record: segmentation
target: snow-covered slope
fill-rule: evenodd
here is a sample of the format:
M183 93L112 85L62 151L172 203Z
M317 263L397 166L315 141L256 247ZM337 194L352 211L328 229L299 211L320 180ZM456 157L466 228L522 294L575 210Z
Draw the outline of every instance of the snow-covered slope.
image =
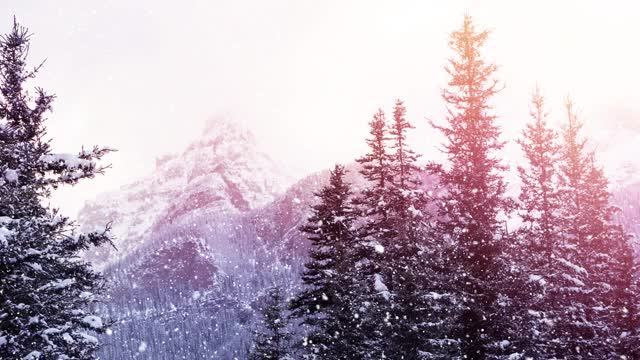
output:
M87 255L97 266L101 267L118 259L137 249L154 230L167 224L182 222L195 212L220 216L230 216L263 206L273 200L277 194L283 193L291 180L274 161L258 149L254 136L247 130L232 120L224 118L215 118L208 123L202 135L180 154L167 155L157 159L155 170L145 178L122 187L116 191L100 195L97 199L86 203L79 215L78 222L85 231L111 222L117 252L104 248Z
M111 284L110 299L100 311L105 317L118 322L111 334L105 337L101 356L111 359L173 359L177 358L246 359L245 351L252 338L252 330L258 315L264 289L276 283L282 284L289 292L298 285L300 272L306 257L307 241L298 230L316 199L313 194L328 180L328 170L304 178L263 206L245 211L216 208L223 213L219 214L207 205L202 207L205 211L194 210L183 216L183 221L162 222L164 218L160 217L144 236L137 248L125 254L115 263L106 267L105 273ZM144 353L139 352L139 345L144 342L147 346Z

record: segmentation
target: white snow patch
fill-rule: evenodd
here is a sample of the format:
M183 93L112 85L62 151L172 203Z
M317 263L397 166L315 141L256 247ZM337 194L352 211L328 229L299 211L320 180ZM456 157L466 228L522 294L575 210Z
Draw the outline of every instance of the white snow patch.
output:
M41 156L39 160L46 163L54 163L63 162L67 167L72 168L83 168L92 166L95 164L91 161L79 158L77 155L71 154L49 154Z
M17 182L18 180L18 171L13 169L6 169L4 173L4 178L9 182Z
M64 288L65 288L72 285L76 282L75 279L72 279L68 278L70 279L59 280L51 282L43 287L52 287L57 289Z
M146 351L147 349L147 343L145 341L141 341L138 348L138 352L140 352L141 353Z
M374 250L378 253L384 253L385 249L383 248L385 247L379 244L375 244L374 246Z
M60 333L62 331L58 328L47 328L49 329L45 329L42 333L45 335Z
M374 289L378 292L387 300L389 300L390 296L390 294L388 288L384 283L380 274L375 274L374 277Z
M563 274L562 276L563 278L572 282L576 285L581 287L585 286L584 282L583 282L580 280L567 274Z
M546 280L541 276L539 275L531 274L529 277L529 281L532 282L537 282L543 286L547 284Z
M98 344L98 339L95 337L85 333L78 333L79 335L83 337L84 341L88 343Z
M14 232L4 227L0 226L0 244L7 246L8 242L7 238L12 235L14 234Z
M565 266L570 268L577 272L577 273L586 274L587 274L587 270L562 258L558 258L558 261Z
M345 221L346 217L344 216L334 216L334 221L337 223L341 223Z
M103 323L100 317L91 315L90 315L83 317L82 322L83 322L93 328L97 329L101 329L103 325Z
M448 296L450 295L448 294L443 294L435 292L431 292L423 296L426 298L437 300L439 300Z
M416 209L412 203L411 205L408 209L409 213L411 213L413 217L418 217L422 216L422 212L421 211Z
M42 271L42 268L40 264L36 263L30 263L26 264L28 265L32 268L37 271Z
M31 352L22 359L25 360L32 360L39 359L41 355L41 352L37 351L33 351Z
M75 342L74 341L73 339L68 333L64 333L62 336L64 341L68 343L70 344Z
M42 253L42 251L36 250L32 248L30 248L25 251L26 255L41 255Z

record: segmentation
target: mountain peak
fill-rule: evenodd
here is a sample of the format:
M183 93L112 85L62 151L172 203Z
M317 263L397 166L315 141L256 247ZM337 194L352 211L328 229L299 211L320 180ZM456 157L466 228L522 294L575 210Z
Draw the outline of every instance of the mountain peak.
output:
M220 116L209 119L201 136L189 145L182 153L156 158L156 169L148 176L125 186L118 191L102 195L95 201L89 201L81 211L79 221L83 227L91 228L109 221L114 222L113 230L118 248L122 250L119 257L143 244L151 232L166 225L184 222L195 215L208 214L239 214L267 204L284 191L291 180L282 168L267 155L259 150L254 136L242 123L227 116Z
M205 124L204 130L201 136L205 138L210 137L218 137L222 136L231 139L235 138L245 140L243 141L255 142L255 138L253 134L246 123L240 120L236 119L229 115L217 115L210 118Z

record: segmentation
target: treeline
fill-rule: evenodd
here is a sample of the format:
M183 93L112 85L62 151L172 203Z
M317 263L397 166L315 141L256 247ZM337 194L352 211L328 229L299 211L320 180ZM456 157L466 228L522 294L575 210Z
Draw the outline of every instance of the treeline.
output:
M489 33L477 30L468 15L459 30L452 32L449 44L453 53L448 63L449 84L441 93L449 111L445 122L430 124L447 139L441 148L447 159L446 164L429 163L425 170L417 165L418 155L407 145L406 136L412 125L406 120L404 104L398 99L389 120L381 109L372 116L367 144L370 150L357 160L369 185L357 193L345 180L345 167L336 165L326 186L316 194L318 200L303 230L312 244L302 277L303 290L287 301L276 287L264 309L264 318L250 356L259 359L640 359L638 332L637 267L630 236L612 221L617 209L610 204L607 180L588 147L571 101L566 101L566 125L559 131L549 125L543 96L536 89L531 100L531 118L518 141L527 161L518 168L522 189L517 199L507 196L504 175L508 169L499 157L504 143L490 104L493 96L502 88L495 77L496 65L486 62L480 53ZM435 187L427 188L420 182L425 172L438 179ZM507 230L506 221L518 217L523 223L513 232Z

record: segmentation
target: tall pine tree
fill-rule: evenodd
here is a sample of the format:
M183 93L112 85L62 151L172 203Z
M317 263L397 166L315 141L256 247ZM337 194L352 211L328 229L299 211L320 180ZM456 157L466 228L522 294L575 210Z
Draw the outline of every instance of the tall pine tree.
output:
M613 223L614 214L620 209L610 204L611 195L608 190L608 182L602 169L595 163L595 154L591 153L588 157L584 184L585 188L582 209L585 213L586 241L586 253L588 257L584 265L588 272L592 292L588 301L587 320L595 329L594 344L590 353L602 358L611 358L630 359L637 358L640 353L632 343L638 344L638 328L637 267L630 236L625 233L621 226Z
M379 257L379 275L390 295L381 308L385 316L384 322L377 322L380 326L379 333L383 335L380 350L387 358L402 359L417 359L431 352L429 342L432 335L428 324L433 321L431 310L426 301L424 295L431 278L430 257L426 234L426 198L422 187L421 170L417 164L418 157L407 143L407 131L414 128L406 118L406 110L401 100L397 100L394 108L393 119L389 127L389 176L387 200L388 205L387 214L389 230L388 237L381 234L380 243L385 244Z
M553 297L557 307L563 310L562 315L554 319L553 333L556 341L550 344L554 349L554 356L582 359L594 357L603 350L597 338L597 328L605 324L597 324L590 321L591 308L597 303L593 279L594 274L589 272L591 230L593 229L590 218L592 215L587 208L588 191L586 181L589 165L585 141L580 134L582 126L573 108L573 103L567 99L566 104L567 122L562 133L561 159L559 163L559 177L561 204L558 214L561 227L559 231L560 239L556 253L556 260L560 267L556 284L558 294Z
M366 141L369 148L368 153L356 160L361 166L360 173L368 183L354 199L359 216L358 227L358 236L361 240L356 256L359 265L356 271L356 277L360 283L364 284L359 295L365 305L362 309L362 325L359 330L360 338L364 340L371 346L365 358L379 359L384 355L386 339L386 329L391 319L389 310L391 295L387 284L390 280L384 265L386 256L391 240L395 235L392 225L391 211L392 187L391 163L393 158L388 149L389 137L389 130L384 111L380 108L374 115L369 124L370 128L370 136Z
M637 268L630 239L620 226L613 223L614 213L619 210L610 204L610 194L608 190L608 182L601 168L596 165L594 153L587 150L586 141L580 134L582 125L576 114L571 101L567 99L566 108L568 120L564 130L560 166L560 185L561 205L558 212L561 240L558 246L556 260L562 267L558 269L559 277L558 295L555 300L558 307L563 309L563 314L555 319L553 330L556 336L554 356L580 359L603 358L635 358L638 354L631 342L637 341L638 313L637 301L633 295L637 288Z
M80 257L81 251L110 242L106 231L86 234L77 233L72 222L57 211L44 205L52 190L62 185L74 185L80 180L102 172L104 168L95 163L110 150L97 147L90 151L81 151L78 155L52 153L48 142L45 138L45 120L54 98L40 88L31 93L25 88L26 82L36 77L39 67L29 71L26 62L30 38L26 29L14 22L13 30L0 38L0 289L0 359L93 359L99 343L92 333L105 331L105 323L91 312L91 306L100 295L104 284L102 276Z
M544 105L544 99L537 88L532 97L530 114L533 121L529 123L523 133L523 138L518 141L524 153L528 163L526 167L519 166L518 171L521 181L521 193L519 198L522 208L521 217L524 224L520 230L520 234L525 238L530 251L541 254L543 258L535 260L538 265L544 265L550 263L555 238L559 229L554 212L558 209L560 199L558 190L556 169L555 165L559 158L559 147L555 131L549 127L546 119L547 115Z
M521 184L521 192L519 197L520 213L522 224L517 234L518 240L512 250L519 266L528 278L530 297L519 305L527 308L529 317L524 329L529 337L526 354L535 358L552 358L557 355L554 350L561 339L554 330L555 321L564 314L564 304L556 300L559 295L559 284L563 282L562 274L564 270L563 264L558 262L559 234L562 228L557 214L561 205L560 193L558 189L558 176L556 165L560 157L560 148L557 142L557 133L549 127L543 97L537 88L532 97L530 115L532 119L523 132L523 137L518 141L525 155L527 165L518 167Z
M484 359L510 355L517 352L517 331L511 331L516 321L511 311L516 309L510 296L517 293L513 285L516 277L504 254L506 238L503 216L513 208L513 202L505 194L506 185L501 174L506 170L496 153L503 148L504 142L499 139L500 131L490 105L491 98L499 91L498 81L494 79L496 65L485 62L480 52L488 36L487 31L477 31L470 16L465 16L462 27L451 34L450 46L454 53L446 69L450 76L449 85L443 92L443 97L448 105L447 125L431 124L446 136L444 150L449 162L448 166L431 166L432 171L437 175L444 192L439 201L438 235L450 245L445 251L451 279L449 292L455 293L459 305L455 312L458 316L451 323L454 330L450 335L459 342L460 355L468 359Z
M361 194L357 197L356 202L364 213L361 214L367 219L366 224L363 228L368 234L378 236L382 235L386 238L390 237L389 212L389 203L391 180L391 161L392 157L388 150L389 130L384 111L380 108L374 115L369 124L370 128L370 137L366 141L369 148L369 152L360 158L356 160L362 167L360 172L370 185L363 189Z
M307 333L303 349L304 357L314 359L347 359L358 358L356 354L366 352L361 341L359 327L361 320L359 298L361 284L356 281L356 253L359 247L353 224L355 215L350 198L352 194L350 186L344 179L345 171L343 166L336 165L330 175L329 184L316 194L320 202L312 207L313 211L302 231L306 233L312 245L302 278L304 286L304 290L292 300L290 306L293 318L299 318Z

